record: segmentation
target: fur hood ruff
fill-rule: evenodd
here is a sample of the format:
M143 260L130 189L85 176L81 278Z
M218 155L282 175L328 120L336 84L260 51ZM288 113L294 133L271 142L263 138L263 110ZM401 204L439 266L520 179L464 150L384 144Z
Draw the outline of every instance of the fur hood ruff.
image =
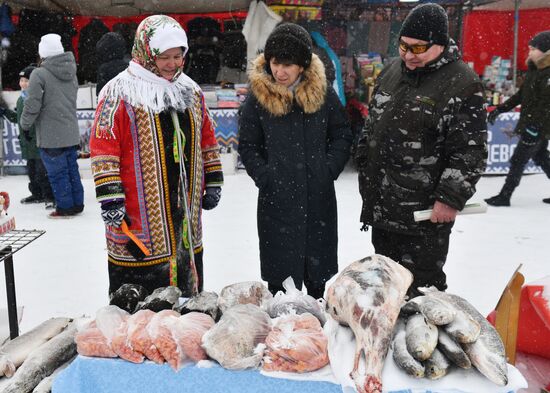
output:
M249 76L251 90L261 105L274 116L283 116L291 112L293 104L295 98L297 105L307 114L311 114L317 112L325 102L326 97L327 83L323 64L317 55L313 54L311 64L302 74L302 79L296 87L294 93L286 87L276 83L273 77L265 71L266 60L262 53L254 61Z
M540 70L546 68L550 66L550 50L543 53L545 54L535 63L538 69Z

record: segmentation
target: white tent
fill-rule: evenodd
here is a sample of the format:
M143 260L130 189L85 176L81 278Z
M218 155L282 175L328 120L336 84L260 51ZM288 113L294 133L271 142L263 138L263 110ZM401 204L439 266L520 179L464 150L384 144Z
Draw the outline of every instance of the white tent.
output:
M193 13L222 12L247 10L251 0L12 0L4 2L12 7L15 12L22 8L40 9L61 12L66 12L77 15L102 16L117 16L121 17L155 13Z

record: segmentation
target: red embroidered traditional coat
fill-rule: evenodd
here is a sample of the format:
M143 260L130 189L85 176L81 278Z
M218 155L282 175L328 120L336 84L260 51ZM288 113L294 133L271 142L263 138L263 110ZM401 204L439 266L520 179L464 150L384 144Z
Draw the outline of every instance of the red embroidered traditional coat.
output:
M180 208L183 198L179 198L175 206L171 203L168 185L172 174L167 170L168 150L163 136L174 130L162 130L160 115L141 106L135 107L121 100L107 97L100 102L97 108L90 141L92 168L98 201L103 203L109 201L124 200L126 211L131 222L130 229L143 243L151 251L151 255L138 262L125 248L128 239L119 228L106 227L108 257L110 264L133 268L170 263L170 278L165 285L176 285L177 267L182 257L178 249L181 245L181 223L174 221L175 211ZM181 126L188 127L190 138L185 142L190 155L185 157L187 170L187 190L194 252L198 255L202 250L201 201L206 186L220 186L223 182L223 178L216 139L212 122L206 109L202 92L198 88L194 94L192 104L187 108L189 123Z

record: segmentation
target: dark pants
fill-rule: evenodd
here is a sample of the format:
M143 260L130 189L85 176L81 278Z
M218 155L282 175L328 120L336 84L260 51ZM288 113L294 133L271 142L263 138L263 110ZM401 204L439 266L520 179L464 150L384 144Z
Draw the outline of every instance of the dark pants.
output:
M325 283L318 283L310 281L306 278L304 284L307 290L308 295L309 295L316 299L319 299L323 297L325 289ZM285 290L281 283L268 282L268 288L270 292L274 295L279 291L285 292ZM302 282L298 283L295 283L296 287L300 290L302 286ZM307 277L307 271L305 276Z
M430 286L434 286L443 291L447 288L446 281L446 276L443 271L443 267L446 261L449 245L450 227L443 229L437 229L435 228L425 235L409 235L392 232L377 228L373 228L372 233L372 242L376 253L389 257L409 270L414 276L413 282L408 293L410 297L421 295L416 288Z
M540 166L546 175L550 178L550 153L548 150L548 140L539 136L534 138L528 134L522 134L510 160L510 168L503 187L500 194L508 198L510 198L515 189L520 183L524 169L530 159L532 159L536 165Z
M128 283L141 285L151 293L158 288L165 287L170 285L170 263L166 262L150 266L130 267L116 265L112 263L108 263L109 284L109 294L113 293L123 284ZM199 278L199 292L202 292L204 283L203 272L203 251L195 254L195 264ZM192 293L185 276L178 270L178 285L184 297L190 297Z
M37 158L35 159L27 159L27 167L29 179L29 190L34 197L50 201L54 200L52 191L47 174L47 173L41 158Z
M41 148L40 153L42 160L47 171L49 180L52 187L57 209L61 211L83 206L84 192L78 169L77 158L77 149L75 145L72 147L49 149Z

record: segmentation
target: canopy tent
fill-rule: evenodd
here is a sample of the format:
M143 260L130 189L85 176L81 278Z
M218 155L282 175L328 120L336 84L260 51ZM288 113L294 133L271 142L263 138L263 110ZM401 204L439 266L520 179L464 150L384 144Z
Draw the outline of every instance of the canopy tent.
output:
M230 12L235 11L240 11L248 9L251 0L190 0L186 1L178 0L161 0L157 1L145 0L9 0L4 2L12 7L15 12L22 8L27 8L69 13L74 15L91 16L102 16L125 17L147 14L160 13L177 13L181 14L196 13Z
M515 9L516 0L499 0L491 3L486 4L475 7L474 11L490 10L493 11L514 11ZM521 0L519 3L521 10L534 9L546 8L550 8L550 0Z
M492 56L499 56L510 59L515 58L514 67L514 79L517 69L526 70L525 60L528 52L528 42L536 34L541 31L548 30L550 26L550 0L499 0L491 3L474 7L472 11L467 14L464 21L463 36L463 51L464 59L474 63L474 68L478 74L482 74L486 65L490 65Z

